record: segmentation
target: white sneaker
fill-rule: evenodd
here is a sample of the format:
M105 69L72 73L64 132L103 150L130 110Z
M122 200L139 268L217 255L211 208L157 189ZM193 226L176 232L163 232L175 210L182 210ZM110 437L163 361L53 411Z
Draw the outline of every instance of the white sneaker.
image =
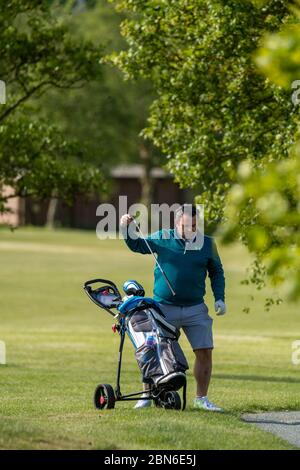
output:
M205 397L199 397L195 398L194 403L194 408L201 409L209 411L221 412L225 411L223 409L215 405L214 403L210 402L207 396L203 396Z
M135 409L151 407L152 400L147 399L143 399L143 397L147 397L148 396L147 392L146 394L142 394L141 398L136 404L134 407Z

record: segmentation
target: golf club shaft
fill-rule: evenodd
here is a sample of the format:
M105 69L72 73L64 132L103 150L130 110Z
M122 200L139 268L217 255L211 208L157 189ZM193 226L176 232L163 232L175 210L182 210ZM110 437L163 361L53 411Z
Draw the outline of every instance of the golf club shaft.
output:
M169 288L172 293L173 296L177 295L176 294L171 285L165 273L157 259L149 244L143 234L134 217L133 220L142 238L145 242L147 247L153 256L157 265L159 268Z

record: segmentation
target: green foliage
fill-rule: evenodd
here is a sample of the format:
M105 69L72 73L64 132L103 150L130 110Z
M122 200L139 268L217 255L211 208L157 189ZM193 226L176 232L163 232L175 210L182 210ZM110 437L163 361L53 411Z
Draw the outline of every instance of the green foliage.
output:
M169 168L183 187L197 187L202 197L197 200L206 204L208 220L213 223L221 219L226 193L235 179L236 167L246 157L258 163L284 158L293 140L296 123L293 106L286 91L272 84L257 72L252 56L265 32L277 31L290 15L285 1L271 0L261 7L247 1L216 0L202 1L196 0L150 1L125 0L114 2L120 10L132 15L122 23L121 30L128 44L128 50L110 55L110 60L123 71L125 78L137 79L141 76L151 79L158 96L151 106L151 112L147 128L143 131L167 156Z
M299 203L300 197L300 166L299 149L297 145L293 150L294 155L284 161L271 163L262 171L255 170L249 162L244 162L240 165L238 173L238 181L231 189L228 198L228 205L225 212L227 220L223 226L221 232L225 242L233 241L241 236L251 252L256 253L261 258L266 269L266 273L275 285L283 285L283 291L289 300L297 300L300 296L300 207ZM245 213L247 218L242 219Z
M290 149L288 158L282 161L274 161L266 165L263 170L255 169L249 161L244 161L239 167L237 184L232 187L229 194L226 214L227 220L221 230L224 242L229 242L239 238L243 239L251 251L261 258L266 275L270 278L273 284L281 287L283 294L288 300L295 301L300 298L300 181L300 146L299 141ZM277 34L267 35L256 55L256 62L271 80L289 89L291 102L292 98L292 81L299 79L300 55L300 27L298 19L293 26L288 25ZM299 20L300 10L293 9ZM299 139L298 131L294 138Z
M143 80L133 83L124 82L122 75L112 64L107 65L101 61L102 81L94 81L79 89L72 89L67 91L56 88L34 104L38 115L44 116L48 115L54 120L69 138L78 138L88 146L92 161L96 164L100 164L108 177L112 166L120 163L137 162L142 163L139 154L139 146L142 140L138 133L145 127L150 103L154 99L150 82ZM74 38L92 42L95 46L101 42L105 53L123 49L126 44L119 31L119 24L124 15L117 13L113 7L105 0L101 0L83 9L74 9L74 2L70 2L66 5L56 7L55 13L59 23L67 24L70 32ZM152 152L152 160L157 164L159 160L159 152L154 150L148 141L148 147Z
M284 282L284 291L289 299L295 299L300 295L299 258L299 225L298 160L296 147L292 158L288 153L298 137L299 114L291 99L291 81L299 78L299 16L294 6L291 10L289 2L277 0L253 1L194 0L154 1L123 0L115 2L119 10L130 12L131 18L123 22L122 33L128 44L128 50L110 55L110 60L124 72L126 78L136 79L140 76L151 78L159 97L152 103L149 124L144 131L167 156L168 166L183 187L197 187L200 194L196 201L205 204L205 214L210 226L215 226L222 220L227 221L222 231L224 241L242 240L256 257L252 265L248 281L260 288L264 287L268 275L276 286ZM270 298L266 300L266 309L281 299ZM223 211L229 190L228 206L224 216Z
M46 122L32 122L24 116L17 119L12 120L4 126L0 126L1 151L0 156L0 187L8 184L12 189L11 196L16 195L23 197L27 196L45 198L51 195L62 195L70 203L73 195L81 193L88 195L94 191L99 191L105 188L101 173L98 169L83 162L79 163L80 156L84 157L84 152L75 141L65 141L64 136ZM0 201L0 213L5 211L6 196L1 196Z
M258 66L270 80L278 85L291 91L291 86L294 80L299 79L300 75L300 53L299 49L300 35L300 29L299 25L300 21L300 2L297 0L298 8L294 6L292 10L294 14L292 23L286 25L279 33L266 35L262 44L255 56L256 62Z
M101 173L97 170L82 163L85 156L77 143L68 141L46 118L45 122L33 118L33 110L25 106L32 97L37 97L52 88L66 89L82 87L89 80L101 79L101 68L100 61L102 49L87 41L77 40L68 33L67 27L58 23L53 16L48 1L24 1L12 0L0 6L0 14L2 25L0 33L0 60L1 80L5 81L7 89L7 103L0 108L0 189L5 185L11 185L14 195L44 197L50 197L54 192L57 196L69 199L74 193L104 189ZM4 211L6 198L2 196L0 210Z

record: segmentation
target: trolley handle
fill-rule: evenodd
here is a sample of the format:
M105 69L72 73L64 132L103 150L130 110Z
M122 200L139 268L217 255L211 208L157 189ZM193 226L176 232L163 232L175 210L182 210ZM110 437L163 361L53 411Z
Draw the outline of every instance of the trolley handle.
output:
M104 279L99 278L91 280L85 282L84 284L84 288L88 288L89 287L93 284L101 282L101 283L106 284L112 287L115 293L121 298L121 295L116 285L111 281Z

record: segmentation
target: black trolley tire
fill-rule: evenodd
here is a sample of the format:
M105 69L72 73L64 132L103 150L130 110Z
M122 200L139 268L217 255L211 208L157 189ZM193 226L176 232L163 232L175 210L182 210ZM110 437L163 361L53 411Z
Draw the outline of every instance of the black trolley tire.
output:
M96 409L113 409L115 406L115 401L116 401L113 387L109 384L101 384L96 387L94 395L94 405Z
M173 409L180 410L181 408L181 399L179 393L176 391L166 391L161 394L154 401L156 407L168 409Z

